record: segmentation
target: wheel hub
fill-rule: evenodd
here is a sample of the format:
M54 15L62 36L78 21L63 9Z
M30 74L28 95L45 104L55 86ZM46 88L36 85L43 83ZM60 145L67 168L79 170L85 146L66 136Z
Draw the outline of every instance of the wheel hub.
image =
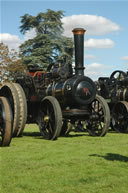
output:
M44 122L48 122L49 120L49 116L47 114L44 118Z

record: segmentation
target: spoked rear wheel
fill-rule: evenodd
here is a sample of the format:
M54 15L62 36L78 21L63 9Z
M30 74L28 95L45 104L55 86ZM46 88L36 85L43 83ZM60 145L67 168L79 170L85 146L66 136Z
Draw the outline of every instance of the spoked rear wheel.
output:
M55 140L60 135L62 124L62 114L60 106L56 98L51 96L46 96L42 101L40 110L39 114L39 118L38 122L41 134L42 135L44 139Z
M107 133L110 123L110 111L107 103L104 98L98 95L96 95L96 97L92 103L91 106L91 114L90 118L87 122L87 125L86 126L88 131L91 136L105 136L106 132Z
M10 142L11 142L12 134L12 113L8 100L4 97L0 97L0 146L9 146Z
M120 101L122 102L118 102L115 106L112 111L112 125L113 129L117 132L124 133L128 133L128 102L124 101Z

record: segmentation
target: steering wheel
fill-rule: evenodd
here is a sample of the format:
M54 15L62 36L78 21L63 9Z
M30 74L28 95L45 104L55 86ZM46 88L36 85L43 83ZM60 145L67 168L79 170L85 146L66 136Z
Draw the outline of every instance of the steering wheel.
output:
M114 71L110 76L111 81L112 79L116 80L120 80L119 81L124 79L127 75L124 71L119 70L115 70L117 71Z

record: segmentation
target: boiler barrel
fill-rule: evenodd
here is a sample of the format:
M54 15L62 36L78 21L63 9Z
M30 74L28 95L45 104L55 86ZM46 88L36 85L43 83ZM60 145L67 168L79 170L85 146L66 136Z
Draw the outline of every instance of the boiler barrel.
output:
M75 105L73 106L85 105L89 104L94 100L96 93L96 87L94 83L89 77L83 76L78 76L80 77L75 76L63 82L58 82L56 83L54 82L49 85L46 90L46 96L53 96L57 98L61 105Z

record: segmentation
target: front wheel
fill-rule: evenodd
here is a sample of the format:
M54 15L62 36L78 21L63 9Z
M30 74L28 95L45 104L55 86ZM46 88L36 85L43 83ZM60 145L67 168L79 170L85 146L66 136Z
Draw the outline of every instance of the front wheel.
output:
M96 95L96 97L92 103L91 102L90 111L90 118L87 122L87 125L86 126L88 131L91 136L105 136L105 135L107 132L110 125L110 111L107 103L104 98L98 95Z
M38 122L41 134L42 135L44 139L55 140L60 134L62 126L62 114L60 106L56 98L52 96L46 96L42 101L41 106L38 117Z

